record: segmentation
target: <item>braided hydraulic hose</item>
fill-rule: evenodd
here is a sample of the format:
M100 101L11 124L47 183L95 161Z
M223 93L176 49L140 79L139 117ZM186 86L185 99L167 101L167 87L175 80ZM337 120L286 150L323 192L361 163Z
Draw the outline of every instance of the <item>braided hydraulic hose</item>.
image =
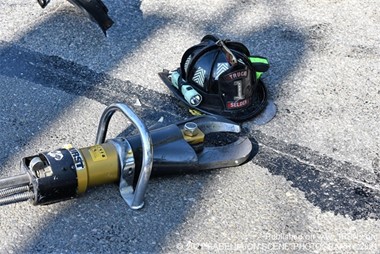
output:
M29 191L29 186L21 186L19 187L11 188L3 190L0 190L0 198L1 198L15 194L23 192L25 192Z
M32 192L25 192L27 193L23 193L15 194L15 195L2 198L0 198L0 206L14 203L19 202L26 201L34 197L34 193Z

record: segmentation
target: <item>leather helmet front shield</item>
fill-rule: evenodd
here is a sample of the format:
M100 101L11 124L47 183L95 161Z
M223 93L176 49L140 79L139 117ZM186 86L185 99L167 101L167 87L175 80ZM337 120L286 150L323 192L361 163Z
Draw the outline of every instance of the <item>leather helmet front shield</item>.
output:
M224 108L228 110L237 110L248 107L251 103L253 90L252 86L255 82L251 79L252 75L251 70L245 65L238 63L238 65L231 68L223 73L219 78L219 89L221 97L224 103Z

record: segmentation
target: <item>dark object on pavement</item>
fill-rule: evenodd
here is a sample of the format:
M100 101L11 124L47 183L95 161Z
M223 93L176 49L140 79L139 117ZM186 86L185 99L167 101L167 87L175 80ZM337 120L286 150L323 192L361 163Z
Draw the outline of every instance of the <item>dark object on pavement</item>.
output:
M112 26L114 22L112 20L108 15L108 10L101 0L68 0L68 1L82 10L90 19L96 23L97 23L104 33L106 36L106 31ZM44 8L47 6L50 1L51 0L37 0L41 7Z

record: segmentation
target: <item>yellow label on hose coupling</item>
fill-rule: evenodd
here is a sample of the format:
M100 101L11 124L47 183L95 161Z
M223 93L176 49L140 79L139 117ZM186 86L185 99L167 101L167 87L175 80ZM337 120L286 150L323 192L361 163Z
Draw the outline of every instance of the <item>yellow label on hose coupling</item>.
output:
M89 150L90 156L91 154L92 159L94 162L98 161L107 160L107 155L105 151L101 145L96 145L92 147Z

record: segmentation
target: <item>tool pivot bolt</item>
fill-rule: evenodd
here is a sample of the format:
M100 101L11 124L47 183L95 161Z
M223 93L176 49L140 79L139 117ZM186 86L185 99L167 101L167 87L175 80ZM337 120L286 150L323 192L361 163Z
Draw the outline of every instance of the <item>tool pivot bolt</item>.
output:
M193 122L187 122L186 124L185 122L184 129L184 134L187 136L192 137L197 135L199 131L197 124Z

